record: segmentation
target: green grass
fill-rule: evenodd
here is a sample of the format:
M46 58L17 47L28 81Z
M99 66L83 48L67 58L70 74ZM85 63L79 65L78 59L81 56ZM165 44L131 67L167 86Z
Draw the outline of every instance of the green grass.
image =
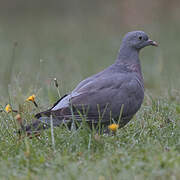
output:
M152 99L146 98L141 110L137 115L125 128L119 129L115 135L111 135L103 134L97 135L95 131L90 131L85 124L76 131L71 132L64 127L54 128L55 148L53 147L51 135L51 130L44 131L39 138L35 137L31 139L27 138L18 139L18 136L14 132L16 129L14 114L1 113L1 119L5 120L1 122L0 135L0 175L1 179L89 179L163 179L180 179L180 122L180 116L179 111L180 107L176 101L173 101L168 98L163 98ZM33 108L31 104L24 108L24 116L30 119L28 112L30 107Z
M171 24L166 24L156 21L153 25L148 23L137 26L136 21L132 27L119 22L118 15L116 20L113 20L114 16L106 18L104 16L90 15L86 14L83 18L81 15L71 17L41 18L45 16L39 18L28 16L16 21L9 19L0 22L2 29L0 29L0 57L1 61L0 72L0 109L4 109L6 104L10 103L14 109L21 109L21 114L22 118L30 122L34 114L51 106L58 98L58 94L56 89L53 84L53 78L56 77L59 82L61 95L71 91L80 81L89 76L100 71L114 62L119 48L121 38L125 32L137 29L141 29L147 32L153 40L156 40L160 44L158 48L145 48L141 54L141 60L145 83L146 93L144 102L140 110L130 123L122 129L119 129L115 135L101 134L97 136L95 131L90 131L85 125L76 131L71 132L64 127L54 128L54 135L55 145L52 144L51 130L44 131L39 138L25 138L19 139L18 135L14 133L19 127L15 119L15 113L0 112L0 179L84 179L111 180L121 179L125 180L134 179L152 179L173 180L180 179L180 78L179 74L180 60L179 41L180 43L180 27L179 22L172 21ZM29 102L24 102L26 98L34 92L37 96L36 100L39 105L39 110L35 108L33 104ZM17 46L14 46L14 42L17 42Z

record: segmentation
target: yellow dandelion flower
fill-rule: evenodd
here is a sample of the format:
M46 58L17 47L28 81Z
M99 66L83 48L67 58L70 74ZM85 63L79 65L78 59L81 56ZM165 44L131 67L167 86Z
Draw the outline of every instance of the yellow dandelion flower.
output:
M7 104L5 108L5 110L7 113L12 112L12 106L11 108L10 104Z
M29 96L26 100L26 101L30 101L34 103L34 104L38 109L38 106L36 102L35 101L35 97L36 97L34 93L33 95Z
M108 126L109 129L114 132L119 128L119 125L117 124L112 124Z
M35 98L36 96L34 94L30 96L26 99L26 101L30 101L35 102Z

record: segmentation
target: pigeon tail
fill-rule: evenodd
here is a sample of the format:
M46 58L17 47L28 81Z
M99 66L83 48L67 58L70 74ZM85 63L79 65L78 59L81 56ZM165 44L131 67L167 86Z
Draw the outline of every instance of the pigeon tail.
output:
M50 117L44 116L43 117L39 117L41 118L35 120L30 124L26 126L21 128L18 132L20 135L23 132L27 133L27 135L35 134L41 132L39 131L44 130L50 128L51 124L51 120L53 124L53 127L58 126L63 123L63 119L62 121L59 119L55 118L51 116Z

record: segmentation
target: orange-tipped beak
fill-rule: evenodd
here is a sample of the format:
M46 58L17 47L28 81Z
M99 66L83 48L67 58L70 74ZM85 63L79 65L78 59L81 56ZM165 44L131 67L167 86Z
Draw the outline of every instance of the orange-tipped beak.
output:
M155 46L157 47L158 45L158 43L150 39L148 41L150 45Z

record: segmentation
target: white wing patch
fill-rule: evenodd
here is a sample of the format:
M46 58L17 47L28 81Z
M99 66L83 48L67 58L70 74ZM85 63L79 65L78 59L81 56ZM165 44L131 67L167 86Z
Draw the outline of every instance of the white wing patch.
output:
M54 111L67 107L69 107L70 101L70 99L77 96L81 94L82 93L73 92L72 93L65 97L53 108L52 107L52 111Z

